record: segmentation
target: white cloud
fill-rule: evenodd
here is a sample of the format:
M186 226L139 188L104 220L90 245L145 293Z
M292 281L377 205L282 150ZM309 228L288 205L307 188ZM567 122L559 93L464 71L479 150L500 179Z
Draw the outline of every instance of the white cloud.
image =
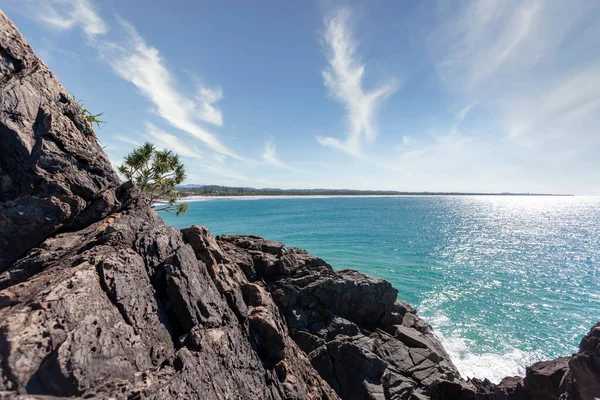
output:
M125 21L119 20L127 34L127 39L122 45L104 44L99 47L103 57L116 72L124 79L134 84L154 105L157 113L174 127L190 134L204 142L211 149L227 156L238 159L243 159L223 144L214 134L209 132L198 123L198 119L218 124L222 123L221 113L212 105L222 97L220 91L202 89L199 103L187 97L177 89L171 73L166 67L157 49L147 45L143 39L138 35L133 26Z
M92 3L88 0L51 0L37 1L25 0L24 4L28 11L37 19L46 24L58 29L65 30L78 26L91 38L96 35L108 33L109 29L108 25L98 16Z
M541 0L483 0L456 4L452 12L440 14L441 26L432 39L430 44L440 77L454 90L460 93L489 105L496 100L516 95L521 97L528 96L541 107L546 100L545 95L561 85L571 83L582 84L572 79L589 70L597 69L600 61L594 51L598 41L593 39L599 32L587 32L582 28L590 23L583 20L593 13L592 8L600 9L594 2L574 5L567 2L545 2ZM589 94L590 89L583 85L582 89ZM572 52L575 47L578 51Z
M323 175L323 168L297 163L303 169L307 186L369 185L373 187L458 190L526 190L539 184L551 191L574 191L598 180L600 168L596 152L600 145L600 59L597 48L600 31L600 3L532 0L485 0L440 2L435 13L428 14L423 27L434 25L436 30L424 42L442 83L442 100L431 105L443 103L450 91L452 105L466 105L448 121L435 115L446 117L446 110L424 108L421 112L432 114L431 124L413 132L398 128L397 137L379 141L376 156L367 151L367 144L377 138L376 121L378 106L399 88L397 81L385 80L379 85L371 87L370 63L361 58L351 27L351 11L343 8L326 20L323 38L328 64L323 73L324 83L330 97L343 105L346 112L346 132L317 136L318 143L360 158L354 169L339 164L339 159L331 158L332 167ZM236 182L257 182L262 178L248 171L262 164L292 169L278 157L273 139L266 142L259 163L243 159L221 142L222 137L207 129L209 123L220 128L224 120L221 105L223 90L218 86L193 77L189 82L179 81L169 63L126 22L109 26L95 10L93 0L6 0L15 2L15 9L59 30L82 29L88 40L120 77L132 83L151 103L155 112L171 125L160 125L169 133L150 125L146 135L162 147L170 148L189 159L189 169L198 183L219 178ZM133 139L120 136L113 138L135 146L146 137L139 135ZM203 154L181 137L214 150ZM430 24L435 15L439 16L439 23ZM395 148L394 139L403 143ZM125 150L122 144L114 153Z
M114 137L117 140L124 143L131 144L135 146L140 146L142 143L129 137L118 135Z
M460 110L457 115L457 119L455 123L452 127L450 131L452 133L458 133L458 127L459 129L461 123L466 119L469 114L471 110L476 104L477 103L471 103Z
M286 169L291 170L296 170L291 167L286 163L279 159L276 153L276 148L273 140L271 139L265 142L264 151L262 155L262 160L267 164Z
M227 165L226 161L220 154L213 154L212 157L200 160L194 159L186 163L187 178L186 181L192 183L202 183L225 184L235 185L242 184L247 184L255 180L247 175L236 170ZM224 177L228 181L223 181ZM216 175L217 179L214 178Z
M250 177L228 166L227 157L218 153L214 153L209 157L205 157L201 151L195 146L183 141L176 136L162 130L151 123L145 122L146 130L143 134L137 134L134 138L117 135L113 138L119 141L138 147L143 142L148 140L154 144L158 149L165 150L170 150L184 158L183 162L186 168L186 182L197 183L206 183L209 178L215 183L219 183L219 179L226 178L230 184L253 181ZM113 162L113 166L118 166L119 162ZM118 160L118 157L112 157L111 160Z
M157 149L164 150L171 150L180 156L198 159L202 159L204 154L195 146L193 146L186 142L184 142L176 136L160 129L150 122L145 123L146 130L144 134L139 134L134 138L124 136L120 135L114 136L114 139L124 143L130 144L137 147L141 145L143 141L149 141L154 144ZM218 159L224 162L225 158L218 154Z
M508 95L502 99L502 106L506 113L506 129L509 136L530 146L550 144L557 141L566 140L571 147L589 143L590 139L597 139L598 126L600 126L600 62L596 67L574 72L538 89L533 93L517 93ZM576 136L578 141L572 141Z
M476 105L476 103L472 103L464 107L459 111L458 115L458 119L457 124L459 124L463 122L466 118L470 112L472 108Z
M329 137L317 137L318 142L322 145L336 148L354 156L360 156L362 152L362 145L364 140L373 141L377 135L374 125L374 121L377 108L381 101L395 92L398 88L398 84L395 80L386 82L375 89L367 91L363 88L363 81L365 73L365 67L356 56L356 46L348 25L351 12L347 9L339 9L334 16L325 22L326 30L324 39L327 45L329 66L323 71L324 83L332 97L346 106L348 131L345 140Z
M205 121L221 127L223 123L222 112L214 106L215 103L223 99L223 94L221 88L212 89L200 85L198 89L198 94L197 96L199 112L199 118Z
M541 56L544 50L542 42L532 42L531 38L536 32L543 4L538 0L512 1L482 0L468 3L465 7L458 7L453 18L444 17L446 23L435 40L437 45L443 46L444 50L449 50L438 64L442 77L454 84L470 87L483 82L490 78L502 68L517 69L525 67L533 59ZM524 52L528 52L527 58L520 57Z
M500 127L493 133L507 145L501 150L506 158L514 158L522 174L532 176L535 170L544 170L546 175L536 177L547 181L553 172L551 182L568 182L574 166L581 171L597 170L598 164L591 165L594 150L600 146L600 138L597 134L600 123L600 59L597 55L598 39L600 32L600 4L596 2L568 2L533 0L483 0L469 3L455 3L445 11L440 12L440 27L432 37L429 46L442 82L465 103L475 102L487 121L485 125ZM473 132L473 139L483 144L488 139ZM457 134L460 118L453 131ZM465 116L473 111L469 107Z
M134 84L141 93L153 103L156 113L167 121L170 125L203 141L210 149L230 157L241 160L243 159L219 140L216 135L210 132L200 125L199 120L219 126L223 124L222 112L214 105L224 97L221 88L213 89L199 85L196 97L189 97L177 88L176 82L157 49L148 45L131 24L117 17L126 37L118 42L102 41L99 36L108 32L109 28L105 22L96 12L91 0L27 0L35 18L47 24L60 29L71 29L79 26L92 40L90 44L98 50L102 59L106 62L124 79Z
M182 156L186 157L199 158L197 159L203 158L202 152L198 148L180 140L177 136L171 134L159 129L154 125L148 122L146 123L147 133L152 139L152 143L154 143L157 148L165 150L170 150Z

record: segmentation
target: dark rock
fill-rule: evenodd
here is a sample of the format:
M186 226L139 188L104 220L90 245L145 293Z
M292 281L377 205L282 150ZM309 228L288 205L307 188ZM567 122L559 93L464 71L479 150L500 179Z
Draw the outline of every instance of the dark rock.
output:
M326 344L326 341L317 336L304 331L298 331L298 330L293 333L293 339L304 352L308 354L320 347Z
M495 399L500 400L524 400L527 398L527 394L525 391L523 379L524 378L516 376L514 377L505 377L499 384L494 387L494 392Z
M379 331L374 333L370 336L374 341L373 350L378 356L385 360L400 373L408 377L410 376L409 370L415 366L413 359L410 354L411 349L403 343L389 335Z
M360 399L367 398L370 393L383 391L376 388L381 384L379 380L386 368L386 362L369 351L356 346L349 342L335 340L327 343L327 349L334 364L336 382L339 384L341 397L345 399ZM376 385L368 385L373 382Z
M392 335L405 344L410 347L425 348L429 348L433 347L428 340L424 338L420 332L415 329L411 328L401 325L395 325L391 327L390 332Z
M255 282L244 286L242 290L248 305L262 304L262 298L272 298L281 310L292 337L309 358L313 366L327 383L343 398L388 398L402 396L406 398L416 398L426 396L429 391L428 385L437 379L454 379L458 377L458 373L443 350L438 351L442 346L428 330L421 331L401 325L407 314L413 315L412 324L417 325L420 320L411 306L396 300L397 292L388 282L372 278L355 271L347 270L336 272L327 264L301 250L263 245L264 240L255 236L225 235L217 238L217 242L229 258L237 260L236 264L243 270L256 269ZM284 271L277 268L277 262L284 256L290 256L292 268ZM380 329L405 331L404 341L386 333ZM252 251L252 260L239 256L244 251ZM261 253L257 249L269 248L270 253ZM270 296L259 290L257 285L264 287ZM388 376L388 388L384 385L383 376ZM407 334L415 340L407 340ZM253 263L245 266L241 262Z
M0 12L0 249L0 272L4 271L19 257L57 231L82 228L107 216L121 207L128 200L125 191L117 191L121 181L113 170L107 157L97 142L92 128L85 122L77 105L46 66L36 57L31 48L8 18Z
M568 367L568 357L563 357L548 361L544 361L536 363L526 368L526 376L524 380L524 385L529 396L530 397L534 396L542 400L547 399L555 399L559 398L562 392L559 388Z
M389 370L384 373L382 378L384 393L386 399L401 400L407 400L411 398L417 384L412 380Z
M343 318L339 317L335 317L327 326L327 338L330 340L334 339L340 335L345 336L357 336L360 332L360 331L357 325Z
M578 390L569 389L565 383L569 375L568 366L569 356L548 361L538 362L527 368L525 378L517 377L506 377L497 385L493 384L487 380L482 381L477 379L473 379L466 382L458 381L438 380L431 385L431 400L444 400L448 399L467 400L530 400L571 399L575 400L587 398L582 396ZM595 397L587 397L588 400Z
M477 400L485 398L480 396L478 393L478 388L474 386L471 382L459 381L455 381L439 380L433 385L431 391L431 400Z
M401 324L407 327L415 329L422 333L429 333L430 329L427 323L420 318L413 312L408 312L404 314ZM393 323L389 325L394 325Z
M312 365L319 374L335 391L338 395L342 395L340 384L339 384L334 365L334 361L329 352L327 345L322 345L307 355L310 357Z
M190 244L194 250L197 259L202 261L208 265L215 265L226 261L226 256L218 245L215 238L210 233L206 227L195 225L181 230L185 242Z
M590 400L600 397L600 323L597 323L582 340L579 347L579 352L572 357L569 361L569 369L573 381L574 391L579 394L581 400Z

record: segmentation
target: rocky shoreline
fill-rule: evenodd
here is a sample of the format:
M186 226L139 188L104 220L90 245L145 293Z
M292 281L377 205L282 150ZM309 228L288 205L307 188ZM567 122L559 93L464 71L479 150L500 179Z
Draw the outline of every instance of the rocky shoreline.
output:
M349 270L334 271L328 263L303 251L255 236L223 235L215 238L201 225L179 230L166 226L153 210L138 203L139 193L132 183L122 183L73 100L24 39L9 19L0 13L0 399L71 398L138 399L512 399L592 399L600 395L600 325L596 325L583 340L577 355L531 365L525 378L507 377L499 384L463 380L434 334L410 305L397 300L398 292L389 282Z

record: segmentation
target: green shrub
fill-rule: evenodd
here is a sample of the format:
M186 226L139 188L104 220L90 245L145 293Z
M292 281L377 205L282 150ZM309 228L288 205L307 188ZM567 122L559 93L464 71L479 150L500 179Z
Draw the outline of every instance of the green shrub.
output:
M181 184L185 178L185 170L183 165L180 161L178 155L168 150L158 151L152 143L146 142L125 157L123 164L117 170L127 178L135 182L142 191L146 202L158 211L175 212L177 216L187 211L188 207L186 203L176 203L180 198L180 193L176 189L177 185Z
M105 122L97 118L101 116L105 113L103 112L96 114L94 114L88 110L85 106L85 101L79 100L76 99L74 95L71 94L71 95L73 99L77 104L80 108L84 118L90 126L91 127L93 128L93 124L97 124L96 125L98 128L102 122L103 123Z

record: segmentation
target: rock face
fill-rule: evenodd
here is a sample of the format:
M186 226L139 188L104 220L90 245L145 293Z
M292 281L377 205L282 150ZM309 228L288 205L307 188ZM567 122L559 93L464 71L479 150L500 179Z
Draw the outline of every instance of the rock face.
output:
M594 399L600 397L600 323L597 323L583 339L580 344L579 353L575 354L568 362L569 372L566 378L570 387L571 391L578 393L582 400Z
M310 360L313 367L337 394L344 399L380 398L385 399L405 399L423 397L429 393L429 386L437 379L455 380L459 375L440 344L410 306L396 300L398 292L388 281L372 278L351 270L334 271L324 260L312 256L300 249L288 248L282 244L253 236L224 235L217 238L216 243L222 251L195 248L196 254L219 253L225 256L217 268L215 276L231 276L231 271L243 271L243 276L236 278L240 293L249 309L250 326L262 339L257 346L267 342L272 353L288 334ZM258 306L278 311L286 325L284 330L266 329L276 317L256 311ZM182 231L188 243L201 243L195 237L202 236L203 228L193 227ZM236 300L239 296L233 288L229 298Z
M93 130L83 119L80 109L50 71L36 56L13 24L0 11L0 257L0 272L4 270L29 249L39 244L50 235L63 229L81 228L108 215L119 207L123 200L119 191L120 180L111 167L108 159L96 141Z
M62 398L159 399L422 399L536 399L559 394L566 399L590 399L599 394L599 325L583 340L580 352L572 358L531 366L525 379L508 377L499 385L461 379L438 340L410 305L397 301L397 291L387 282L349 270L335 271L325 261L293 248L255 236L213 236L203 227L195 226L179 231L165 225L154 211L138 203L139 193L131 183L121 184L76 105L45 65L39 60L11 22L0 11L0 399Z

